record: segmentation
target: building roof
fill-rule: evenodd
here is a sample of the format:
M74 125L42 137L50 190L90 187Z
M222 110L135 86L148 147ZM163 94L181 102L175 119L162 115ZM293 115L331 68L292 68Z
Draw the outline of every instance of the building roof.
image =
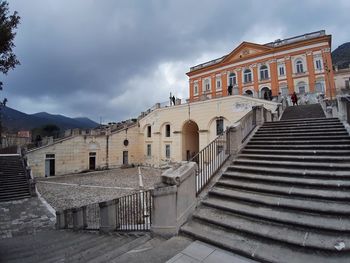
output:
M231 60L236 60L243 59L247 55L247 56L252 54L245 54L244 55L244 51L250 49L257 52L262 51L268 51L278 49L282 47L300 42L307 41L309 40L327 36L325 30L317 31L300 35L285 39L278 39L273 42L271 42L264 44L259 44L248 42L243 42L231 52L227 55L221 57L192 67L190 68L190 72L187 73L187 75L192 74L193 71L201 70L201 69L221 63L227 62ZM330 35L328 35L329 41L330 43Z

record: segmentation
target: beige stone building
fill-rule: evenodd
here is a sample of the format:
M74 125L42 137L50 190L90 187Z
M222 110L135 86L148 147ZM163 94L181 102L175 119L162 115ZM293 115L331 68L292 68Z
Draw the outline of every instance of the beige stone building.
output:
M231 125L252 109L252 106L264 104L265 108L275 111L278 104L274 102L238 95L214 99L163 107L158 104L145 114L141 115L136 123L128 125L115 131L108 129L87 133L85 131L75 132L67 137L53 142L47 145L31 150L27 154L28 162L35 177L40 177L67 174L99 169L115 168L123 165L140 164L158 167L171 162L177 162L191 158L224 131L226 127Z
M31 168L32 172L35 177L40 177L76 173L91 170L113 168L133 163L136 164L142 162L141 157L139 138L139 129L137 123L135 123L126 127L113 132L107 131L96 134L74 134L62 139L55 141L50 144L28 151L27 156L28 163Z
M336 93L339 94L346 93L350 93L350 66L349 68L339 69L336 67L334 71L334 80L336 89Z
M238 95L183 104L170 107L160 108L156 109L145 117L139 120L141 138L141 142L140 146L143 152L143 164L158 166L170 161L175 162L184 160L188 160L206 146L227 128L226 127L231 125L252 109L252 106L263 105L274 113L278 104L274 102L253 98L246 96Z

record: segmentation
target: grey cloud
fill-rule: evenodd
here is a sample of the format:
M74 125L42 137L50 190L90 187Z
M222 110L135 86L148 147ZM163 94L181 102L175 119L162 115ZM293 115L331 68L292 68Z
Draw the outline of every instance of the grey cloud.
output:
M165 1L161 0L151 1L77 0L73 1L41 0L26 1L22 0L10 0L10 7L19 12L22 18L16 39L16 52L22 64L4 78L5 89L9 89L9 106L31 113L33 105L38 98L42 101L51 97L52 108L57 109L57 113L63 113L71 116L83 115L96 119L96 116L105 116L105 120L120 120L136 114L150 106L158 100L166 100L169 91L174 91L176 85L160 89L156 82L166 85L166 75L154 74L162 63L181 63L184 67L183 74L201 57L206 56L224 55L242 41L255 41L265 36L288 37L320 29L327 29L333 36L333 47L350 40L344 28L349 27L347 1L329 2L312 0L300 2L290 1L232 1L228 0L210 1ZM179 83L188 83L185 73L180 77L178 73L174 75ZM12 105L10 101L17 102L21 98L28 98L23 105Z

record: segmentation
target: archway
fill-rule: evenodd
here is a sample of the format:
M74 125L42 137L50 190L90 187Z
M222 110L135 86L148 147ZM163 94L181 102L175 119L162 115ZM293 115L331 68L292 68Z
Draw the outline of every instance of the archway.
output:
M267 87L263 87L262 89L261 87L260 94L260 98L263 99L269 99L269 95L270 89Z
M245 91L245 95L248 96L253 97L253 91L252 91L248 89L248 90Z
M192 158L193 156L199 152L199 129L197 124L193 121L189 120L183 125L182 132L182 160L188 160Z

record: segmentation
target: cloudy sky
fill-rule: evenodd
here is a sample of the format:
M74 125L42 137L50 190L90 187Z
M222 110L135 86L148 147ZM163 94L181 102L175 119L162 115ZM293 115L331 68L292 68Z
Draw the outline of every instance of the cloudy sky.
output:
M12 11L17 10L21 18L15 41L16 46L15 51L21 63L14 71L10 71L7 76L0 76L5 85L1 97L5 96L9 99L8 106L27 113L33 113L42 111L74 117L85 116L99 122L101 116L104 122L121 120L137 116L155 103L167 101L170 92L183 99L188 98L188 79L185 74L191 66L219 57L228 53L243 40L263 44L281 38L285 38L323 29L333 36L332 49L345 42L350 42L349 25L350 0L338 1L309 0L298 1L246 0L242 1L226 0L123 0L8 0Z

